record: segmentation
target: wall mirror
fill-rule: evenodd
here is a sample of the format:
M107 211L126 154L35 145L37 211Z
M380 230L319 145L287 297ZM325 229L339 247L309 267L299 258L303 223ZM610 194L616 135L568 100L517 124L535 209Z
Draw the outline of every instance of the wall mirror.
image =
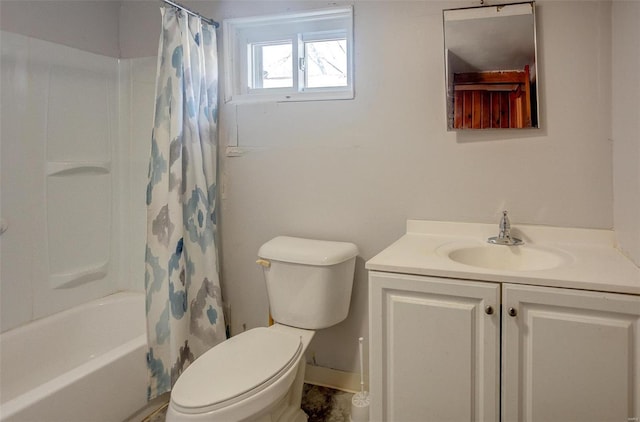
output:
M537 88L535 7L534 2L501 5L485 6L443 11L447 97L447 112L448 130L519 128L539 128L539 106Z

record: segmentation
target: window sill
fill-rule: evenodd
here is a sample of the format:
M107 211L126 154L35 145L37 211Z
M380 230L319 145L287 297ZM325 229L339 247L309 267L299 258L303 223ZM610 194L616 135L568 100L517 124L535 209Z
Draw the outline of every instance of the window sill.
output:
M347 100L354 99L355 95L353 89L348 90L313 92L291 93L257 94L234 95L230 98L225 99L225 103L236 104L260 103L275 102L293 102L316 101Z

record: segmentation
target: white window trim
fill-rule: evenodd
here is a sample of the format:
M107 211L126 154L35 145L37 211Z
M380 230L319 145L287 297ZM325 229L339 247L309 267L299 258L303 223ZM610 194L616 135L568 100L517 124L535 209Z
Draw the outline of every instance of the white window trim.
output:
M223 21L223 30L225 102L232 103L281 102L331 100L353 99L355 91L354 87L353 40L353 6L336 8L313 10L298 13L229 19ZM299 32L290 33L283 37L284 32L273 32L272 28L281 25L292 25L329 19L333 16L343 18L346 13L350 16L346 30L347 46L347 86L343 87L311 88L298 89L298 77L294 74L294 88L271 88L267 90L257 89L249 90L247 86L249 74L247 67L248 63L246 48L247 42L265 42L282 40L291 38L294 46L293 51L294 70L297 66L299 54L296 45ZM255 29L260 34L259 39L243 38L243 31ZM314 34L324 32L311 30L303 33L308 34L313 38Z

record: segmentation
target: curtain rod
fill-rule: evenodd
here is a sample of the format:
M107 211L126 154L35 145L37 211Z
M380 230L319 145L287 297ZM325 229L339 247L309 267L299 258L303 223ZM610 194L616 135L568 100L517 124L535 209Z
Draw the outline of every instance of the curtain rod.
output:
M180 4L170 0L160 0L163 2L170 5L182 10L188 14L198 17L203 20L203 21L212 25L216 28L219 28L219 23L213 19L207 18L201 15L200 14L189 9L184 6L180 5Z

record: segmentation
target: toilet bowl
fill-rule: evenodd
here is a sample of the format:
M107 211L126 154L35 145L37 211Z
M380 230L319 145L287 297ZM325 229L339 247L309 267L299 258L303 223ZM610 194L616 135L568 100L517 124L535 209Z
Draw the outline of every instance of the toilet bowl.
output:
M264 418L270 422L274 413L282 417L287 410L292 417L300 409L298 401L302 392L291 391L297 377L303 382L305 362L303 357L307 347L315 332L276 324L268 328L255 328L234 337L211 349L195 361L178 379L171 394L171 400L167 413L166 422L189 421L258 421ZM306 417L299 418L275 419L286 421L306 421Z
M252 329L235 336L204 353L180 375L172 390L166 422L224 421L281 422L307 422L307 416L300 408L304 378L305 363L304 354L316 330L332 326L346 318L350 301L357 247L351 243L322 241L278 236L260 247L258 262L263 266L271 310L276 323L268 328L261 327Z

